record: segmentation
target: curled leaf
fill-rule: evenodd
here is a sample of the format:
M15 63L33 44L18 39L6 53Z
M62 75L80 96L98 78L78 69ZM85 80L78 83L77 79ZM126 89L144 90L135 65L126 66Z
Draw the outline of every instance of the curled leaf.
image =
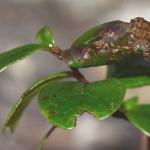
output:
M46 78L36 83L23 93L23 94L19 99L12 109L7 118L4 124L3 128L3 132L5 131L6 127L9 127L11 130L11 132L14 132L16 128L18 122L22 115L24 111L30 103L33 97L40 92L40 90L50 83L55 80L59 80L65 78L74 76L72 74L72 72L61 72Z

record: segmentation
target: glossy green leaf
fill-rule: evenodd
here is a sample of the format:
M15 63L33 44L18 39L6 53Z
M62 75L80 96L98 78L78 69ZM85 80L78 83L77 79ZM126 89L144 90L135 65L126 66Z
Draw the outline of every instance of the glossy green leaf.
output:
M127 117L132 124L139 129L145 134L148 136L150 136L150 104L138 105L137 104L131 105L131 102L127 102L129 101L125 102L124 112ZM130 104L130 108L129 106Z
M61 72L46 78L36 83L23 93L23 94L19 99L12 109L7 118L5 122L3 127L3 131L4 131L6 127L10 127L11 131L13 132L16 128L16 126L24 111L30 103L33 97L44 87L49 84L53 81L55 80L59 80L64 78L71 77L73 76L72 72Z
M16 62L25 58L28 56L29 56L35 52L39 50L47 48L45 46L37 44L30 44L28 45L22 46L11 50L3 53L0 53L0 72L7 68L10 64L16 63Z
M41 91L39 95L39 103L40 109L43 115L48 119L49 123L51 123L56 126L67 129L71 129L71 128L75 127L76 119L77 116L79 116L85 112L88 112L94 115L96 118L101 120L110 116L119 108L122 103L124 96L125 92L125 88L124 86L120 81L116 80L103 80L105 81L100 81L87 84L86 84L79 82L54 82L48 85L44 88Z
M51 47L55 47L56 46L52 32L50 28L51 27L45 26L37 33L36 38L39 43L42 44L49 46L51 49Z
M120 81L121 81L125 84L126 88L136 88L150 85L150 77L148 76L140 76L138 77L129 77L120 79Z

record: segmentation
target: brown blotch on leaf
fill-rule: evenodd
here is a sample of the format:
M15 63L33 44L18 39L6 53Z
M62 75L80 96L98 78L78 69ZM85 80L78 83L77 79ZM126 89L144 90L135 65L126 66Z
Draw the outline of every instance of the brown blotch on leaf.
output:
M56 114L56 112L49 112L48 115L48 119L49 119L53 118Z
M49 98L50 97L46 96L42 98L45 100L48 100Z

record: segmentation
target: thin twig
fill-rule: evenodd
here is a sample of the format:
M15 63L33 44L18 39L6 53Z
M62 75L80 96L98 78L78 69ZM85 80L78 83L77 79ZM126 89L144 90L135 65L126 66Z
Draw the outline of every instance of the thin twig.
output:
M81 73L78 69L70 68L73 72L74 73L74 77L79 81L84 83L88 83L88 81Z
M49 136L51 135L56 128L54 125L51 129L50 127L50 129L43 138L40 143L39 146L38 150L43 150L45 145L48 141Z
M150 150L150 137L147 137L147 150Z

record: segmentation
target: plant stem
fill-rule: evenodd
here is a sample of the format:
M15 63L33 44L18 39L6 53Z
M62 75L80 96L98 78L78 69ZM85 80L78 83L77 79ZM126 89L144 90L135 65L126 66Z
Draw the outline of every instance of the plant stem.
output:
M84 83L88 83L88 81L81 73L78 69L70 68L73 72L74 73L74 77L79 81Z
M40 143L39 146L38 150L43 150L45 145L48 141L49 136L51 135L56 128L55 126L51 126L53 127L49 129L49 130L43 138Z
M84 83L88 83L88 82L85 77L81 74L79 70L74 68L69 67L73 72L74 73L74 77L79 81ZM56 47L53 48L52 49L51 47L50 52L55 55L58 59L63 60L64 60L62 56L62 50L60 48Z
M61 52L62 54L62 50L61 49L57 47L52 47L54 48L50 48L50 52L55 55L58 59L62 59Z
M147 137L147 150L150 150L150 137Z

